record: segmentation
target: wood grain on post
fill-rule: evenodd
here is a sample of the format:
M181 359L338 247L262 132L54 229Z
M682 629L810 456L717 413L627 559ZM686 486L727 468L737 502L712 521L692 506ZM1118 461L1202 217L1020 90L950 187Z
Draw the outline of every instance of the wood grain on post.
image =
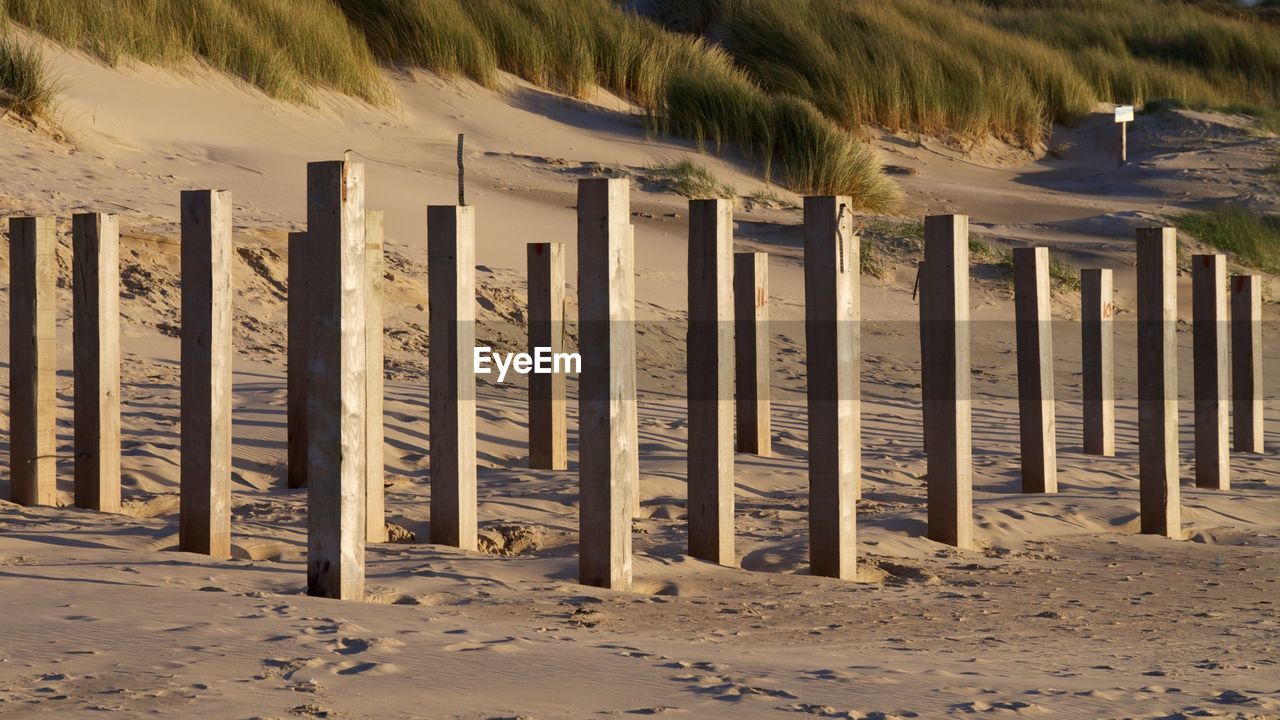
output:
M845 579L856 578L856 501L860 495L860 330L860 245L853 227L852 201L848 196L821 196L804 198L804 227L805 321L809 450L809 551L812 574Z
M1083 452L1090 455L1111 456L1115 455L1115 428L1114 391L1113 282L1111 269L1081 269L1081 309L1083 412Z
M629 219L629 182L624 179L583 179L578 183L578 212L579 344L582 360L580 379L580 488L579 577L582 584L624 590L630 588L632 572L631 523L636 483L637 451L628 422L635 422L626 405L634 405L634 305L627 290L633 271Z
M923 331L925 364L925 434L927 451L928 533L931 540L962 548L973 547L970 363L969 240L968 217L964 215L928 216L925 221L925 267L921 274L922 312L926 326Z
M768 257L766 253L743 252L735 254L733 271L735 332L736 451L771 457L771 415L769 353Z
M1262 280L1260 275L1236 275L1231 278L1232 376L1232 416L1234 427L1234 447L1238 452L1264 453L1264 423L1262 337Z
M527 268L529 315L529 354L534 354L541 348L548 348L553 357L564 350L564 322L566 311L564 243L529 243L527 247ZM530 468L562 470L567 468L566 376L562 373L555 372L548 374L533 373L529 375L529 432Z
M384 414L384 328L383 307L384 263L384 217L382 211L366 210L365 215L365 252L367 292L365 304L366 400L365 418L366 422L366 486L365 497L366 543L384 543L387 539L385 515Z
M54 505L57 498L55 453L56 449L56 223L52 217L14 217L9 222L10 263L10 500L21 505Z
M367 359L365 319L367 288L365 193L364 165L340 160L307 164L307 241L312 264L308 275L311 316L308 350L307 424L308 448L308 595L347 600L363 600L365 580L367 457Z
M121 504L120 468L120 345L119 296L119 224L115 214L76 214L73 218L73 277L74 443L75 505L79 507L108 512L119 512Z
M232 450L232 199L229 191L196 190L181 193L181 444L180 550L224 558L231 557L231 511L230 481Z
M636 353L634 248L635 244L635 227L628 223L623 256L627 270L621 277L620 288L622 292L621 302L627 309L629 320L624 329L618 330L625 333L625 341L630 343L630 352L622 354L615 360L620 364L624 389L623 416L627 436L626 445L636 450L627 456L630 467L624 475L630 479L630 514L632 518L641 518L641 477L639 469L638 434L638 395Z
M307 487L307 467L308 445L306 429L307 416L308 342L312 331L310 324L314 315L309 278L313 259L310 255L312 248L305 232L288 233L287 334L287 486L293 489Z
M724 199L698 199L689 202L688 308L689 318L687 341L687 396L689 419L688 468L688 554L693 557L723 565L736 565L734 529L734 341L732 205Z
M1201 488L1230 489L1230 464L1228 440L1228 354L1229 330L1227 308L1226 257L1218 254L1192 256L1194 416L1195 482Z
M474 362L475 334L475 214L473 206L430 206L428 212L429 331L431 336L429 367L430 411L431 542L471 550L477 546L476 433L476 387Z
M1140 477L1140 530L1146 534L1162 534L1172 538L1181 538L1179 487L1177 406L1177 365L1176 230L1172 228L1139 228L1137 232L1139 443Z
M1049 275L1049 250L1044 247L1014 248L1015 306L1022 486L1023 493L1057 493L1056 434L1053 369L1051 302Z

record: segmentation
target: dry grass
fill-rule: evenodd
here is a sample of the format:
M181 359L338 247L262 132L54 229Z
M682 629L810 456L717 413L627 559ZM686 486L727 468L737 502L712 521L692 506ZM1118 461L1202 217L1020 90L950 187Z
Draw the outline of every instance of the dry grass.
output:
M37 48L23 45L10 38L0 36L0 114L11 112L29 121L35 121L52 115L57 92L57 85L46 68L42 55Z

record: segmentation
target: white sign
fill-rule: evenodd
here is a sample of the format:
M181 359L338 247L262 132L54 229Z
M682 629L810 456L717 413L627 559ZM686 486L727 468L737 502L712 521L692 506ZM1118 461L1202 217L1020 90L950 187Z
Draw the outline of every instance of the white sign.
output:
M1117 123L1130 122L1134 120L1134 107L1131 105L1124 105L1115 107L1115 122Z

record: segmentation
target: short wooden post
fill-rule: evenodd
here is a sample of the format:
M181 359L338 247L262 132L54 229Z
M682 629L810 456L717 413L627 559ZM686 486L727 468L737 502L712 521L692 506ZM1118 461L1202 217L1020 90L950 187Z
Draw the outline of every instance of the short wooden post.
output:
M431 206L428 210L429 331L431 339L429 365L430 414L431 542L474 551L477 543L476 432L474 347L475 343L475 214L473 206Z
M1238 452L1264 453L1263 367L1262 354L1262 284L1260 275L1236 275L1231 278L1232 372L1232 417L1234 425L1234 447Z
M529 243L527 247L527 263L529 318L529 353L533 354L543 347L553 354L564 352L564 324L566 309L564 247L562 243ZM530 468L563 470L567 467L566 380L564 373L529 374L529 432Z
M180 550L224 558L230 557L231 547L232 365L232 199L229 191L196 190L181 193L181 391Z
M57 499L56 474L56 279L56 223L52 217L14 217L9 224L10 259L10 496L12 501L21 505L54 505Z
M308 595L346 600L363 600L365 586L367 393L366 313L367 279L364 194L365 176L363 164L342 161L312 162L307 165L307 242L312 265L308 277L312 313L308 351L307 421L308 457Z
M1114 391L1113 282L1111 269L1081 269L1081 313L1083 397L1083 452L1090 455L1111 456L1115 455Z
M688 468L688 555L723 565L736 565L734 529L734 340L732 204L724 199L702 199L689 202L688 308L689 318L687 341L687 396L689 419Z
M1229 332L1227 308L1226 263L1225 255L1193 255L1192 265L1195 479L1197 487L1223 489L1230 488L1230 463L1228 441L1228 381L1227 374Z
M922 297L927 299L921 306L926 326L923 331L925 364L925 431L927 454L928 532L930 539L961 548L971 548L973 543L970 363L969 253L968 217L963 215L928 216L925 221L925 267L921 276Z
M580 377L580 480L579 577L582 584L624 590L630 588L632 572L631 523L634 502L637 449L633 442L627 405L634 405L634 310L627 288L633 273L629 219L629 182L624 179L593 178L578 181L579 344L582 361Z
M809 553L812 574L851 580L856 577L856 502L860 494L861 459L860 454L860 278L859 239L854 230L851 198L844 196L805 197L804 228L805 320L809 449Z
M308 449L306 429L307 414L308 346L313 315L309 276L313 260L310 254L313 249L305 232L288 233L287 341L287 486L293 489L307 487L307 463Z
M1022 489L1024 493L1057 493L1056 462L1056 428L1053 371L1051 301L1049 275L1049 252L1047 247L1026 247L1013 249L1015 272L1015 304L1021 455Z
M365 419L366 423L366 490L365 495L366 543L382 543L387 541L384 490L385 477L384 452L384 330L383 307L384 263L384 219L382 211L365 210L365 252L367 292L365 305L366 397Z
M107 512L119 512L121 504L120 469L120 348L119 315L119 226L115 214L74 214L73 221L73 313L75 506Z
M1181 538L1180 519L1177 408L1177 371L1176 230L1172 228L1139 228L1137 232L1139 443L1141 532Z
M734 282L736 422L736 451L771 457L771 435L769 355L768 257L767 253L743 252L734 255Z

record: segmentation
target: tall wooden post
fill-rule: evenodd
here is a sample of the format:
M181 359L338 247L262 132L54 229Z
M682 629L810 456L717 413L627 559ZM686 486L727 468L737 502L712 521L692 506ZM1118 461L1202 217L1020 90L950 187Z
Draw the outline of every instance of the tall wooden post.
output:
M1083 449L1086 454L1112 457L1115 453L1114 402L1113 319L1114 311L1112 270L1095 268L1081 270L1081 312L1083 397Z
M306 429L307 415L307 383L310 370L308 366L309 341L314 314L309 277L313 260L311 256L312 248L305 232L288 233L287 338L287 486L293 489L307 487L307 467L308 445Z
M229 191L196 190L181 193L181 447L180 550L223 558L230 557L231 511L230 481L232 448L232 199Z
M592 179L579 180L578 190L579 330L582 365L580 376L580 580L583 584L628 590L632 581L631 526L637 452L629 426L628 402L634 405L634 306L626 290L633 273L629 221L629 182L624 179Z
M690 200L688 275L687 395L689 419L688 476L688 551L691 556L723 565L736 565L734 529L734 338L732 205L725 199Z
M366 399L365 417L366 425L366 484L365 493L366 543L381 543L387 540L384 491L385 474L384 455L384 330L383 307L384 253L384 219L382 211L366 210L365 215L365 258L367 293L365 305Z
M55 454L56 436L56 224L52 217L14 217L9 224L10 259L10 496L12 501L21 505L54 505L57 499Z
M534 354L540 348L548 348L552 354L564 352L564 324L566 309L563 243L529 243L527 247L527 265L529 312L529 353ZM564 470L567 465L566 377L560 373L540 374L529 374L529 432L530 468Z
M641 518L641 478L639 470L638 433L638 393L635 336L635 264L634 260L635 230L633 225L628 224L623 257L627 270L621 277L620 288L622 292L621 301L627 309L630 320L624 331L632 349L615 360L620 364L625 391L623 406L623 425L627 434L626 445L636 450L627 456L630 466L624 475L630 479L630 517Z
M735 254L733 275L734 291L736 390L736 448L739 452L752 453L762 457L772 456L771 436L769 350L768 257L766 253L743 252Z
M431 206L428 211L429 330L431 338L429 366L430 408L431 536L432 543L474 550L477 542L477 528L475 372L473 354L475 343L475 214L473 206Z
M1234 426L1234 447L1238 452L1264 453L1264 441L1262 333L1262 284L1260 275L1235 275L1231 280L1232 374L1232 415Z
M1222 255L1195 255L1192 259L1193 336L1195 477L1197 487L1223 489L1230 488L1230 463L1228 441L1228 383L1227 372L1229 331L1227 309L1226 258Z
M1049 250L1044 247L1014 248L1016 334L1021 452L1022 489L1024 493L1057 493L1056 462L1056 429L1053 372L1051 301L1049 277Z
M119 320L119 228L115 214L76 214L73 218L73 313L75 506L107 512L119 512L121 503L120 470L120 343Z
M807 352L808 389L810 566L812 574L845 579L856 578L856 502L860 494L861 459L860 454L860 277L859 238L854 231L851 199L846 196L805 197L804 215L805 329Z
M970 366L969 239L968 217L964 215L942 215L925 218L925 267L922 271L922 313L924 317L925 395L925 433L927 452L928 531L930 539L961 548L970 548L973 542Z
M1177 405L1177 373L1176 230L1172 228L1138 228L1137 233L1138 269L1138 366L1140 490L1141 532L1181 538L1179 488Z
M308 448L308 595L348 600L363 600L365 584L367 393L366 313L367 283L364 166L358 162L332 161L307 164L307 233L312 263L308 278L312 312L308 350L307 424Z

